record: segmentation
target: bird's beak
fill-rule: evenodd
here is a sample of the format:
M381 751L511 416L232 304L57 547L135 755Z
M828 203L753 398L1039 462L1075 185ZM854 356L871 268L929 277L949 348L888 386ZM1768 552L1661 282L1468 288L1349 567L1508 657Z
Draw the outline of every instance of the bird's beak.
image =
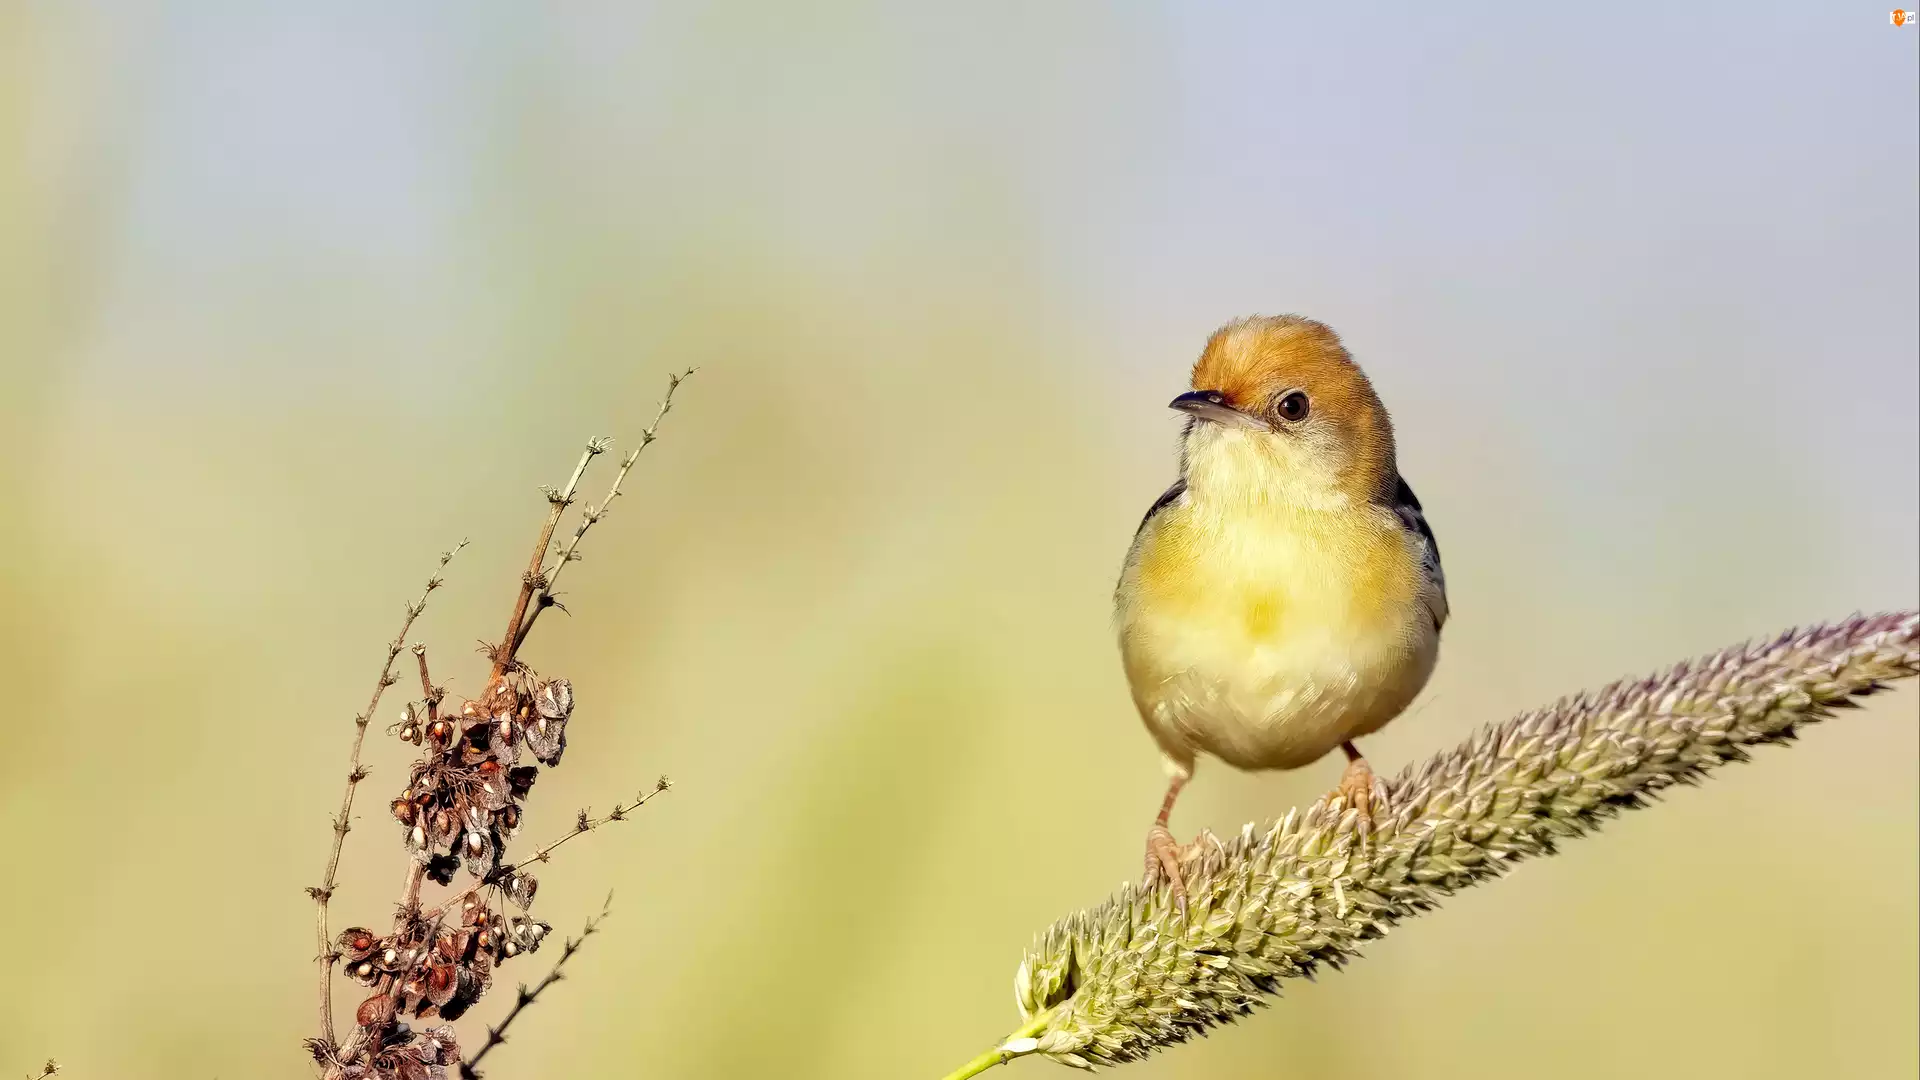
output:
M1265 430L1266 425L1256 418L1226 404L1224 395L1216 391L1191 391L1180 395L1171 401L1169 408L1187 413L1198 419L1230 426Z

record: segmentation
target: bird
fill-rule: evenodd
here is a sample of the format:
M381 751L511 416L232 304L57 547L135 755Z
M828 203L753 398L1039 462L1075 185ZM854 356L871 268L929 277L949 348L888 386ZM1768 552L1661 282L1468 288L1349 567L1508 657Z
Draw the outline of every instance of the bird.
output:
M1213 332L1191 372L1191 388L1169 404L1187 417L1179 444L1179 477L1151 506L1137 528L1115 590L1115 618L1122 663L1136 710L1161 754L1169 786L1147 840L1146 867L1150 884L1164 876L1182 910L1187 897L1168 818L1203 754L1245 771L1299 769L1340 748L1349 762L1336 790L1366 836L1373 821L1374 775L1354 741L1377 731L1407 708L1431 678L1449 608L1438 544L1418 498L1399 470L1391 418L1368 378L1329 326L1300 315L1241 317Z

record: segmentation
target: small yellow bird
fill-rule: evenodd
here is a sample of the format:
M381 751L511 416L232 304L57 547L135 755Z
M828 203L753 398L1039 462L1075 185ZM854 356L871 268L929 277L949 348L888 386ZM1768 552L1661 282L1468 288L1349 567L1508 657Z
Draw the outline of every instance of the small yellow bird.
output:
M1137 531L1116 590L1116 619L1123 662L1137 709L1160 750L1171 783L1147 841L1147 875L1166 874L1181 905L1186 897L1168 817L1201 752L1244 770L1297 769L1341 746L1350 760L1338 791L1371 824L1374 778L1352 741L1379 729L1408 706L1432 674L1448 606L1438 547L1414 493L1398 471L1390 418L1367 378L1328 326L1296 315L1239 319L1214 332L1192 372L1192 389L1170 403L1189 416L1181 442L1180 478L1152 505Z

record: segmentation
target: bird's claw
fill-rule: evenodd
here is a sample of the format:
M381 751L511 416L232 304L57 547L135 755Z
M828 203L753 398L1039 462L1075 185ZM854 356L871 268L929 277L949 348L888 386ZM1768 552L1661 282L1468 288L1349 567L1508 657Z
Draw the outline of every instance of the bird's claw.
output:
M1342 800L1345 807L1356 812L1358 832L1363 841L1370 837L1374 824L1373 811L1377 780L1364 758L1357 757L1350 761L1335 792Z
M1187 905L1187 896L1180 865L1181 847L1164 824L1155 824L1148 833L1145 863L1145 880L1150 887L1164 882L1169 885L1176 908L1184 915Z

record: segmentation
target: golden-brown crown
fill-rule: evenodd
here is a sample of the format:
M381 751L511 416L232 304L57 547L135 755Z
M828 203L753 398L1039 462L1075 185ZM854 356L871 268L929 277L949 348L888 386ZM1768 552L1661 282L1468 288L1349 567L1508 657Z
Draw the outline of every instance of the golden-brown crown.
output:
M1248 317L1228 323L1212 334L1192 373L1192 389L1222 393L1228 406L1274 423L1283 436L1290 426L1281 422L1277 412L1281 399L1296 390L1306 392L1311 408L1305 424L1331 436L1349 459L1351 483L1371 496L1391 492L1395 477L1393 432L1388 414L1369 381L1331 328L1317 321L1293 315Z

